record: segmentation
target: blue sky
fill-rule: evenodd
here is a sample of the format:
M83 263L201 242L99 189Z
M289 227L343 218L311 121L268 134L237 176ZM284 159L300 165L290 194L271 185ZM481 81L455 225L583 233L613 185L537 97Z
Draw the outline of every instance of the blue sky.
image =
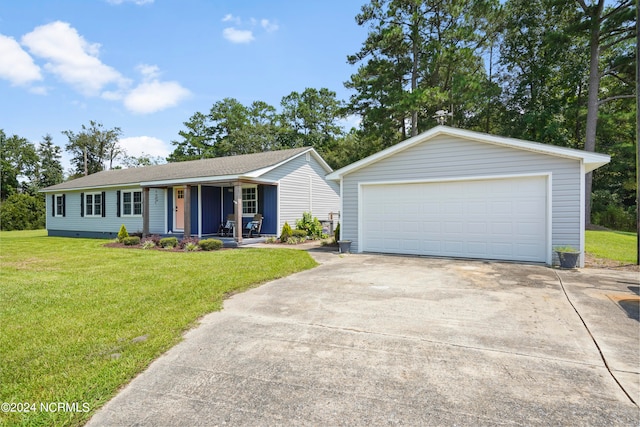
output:
M78 131L91 120L101 122L106 128L119 127L123 130L122 144L130 155L147 154L164 157L172 150L171 141L195 111L207 112L214 102L230 96L247 105L258 99L278 107L282 97L294 91L325 87L336 92L339 98L346 100L350 94L342 85L357 68L346 63L346 56L357 52L366 36L366 29L357 26L354 18L366 0L232 1L199 0L20 0L2 2L0 10L0 127L9 135L16 134L37 143L49 132L57 145L64 146L67 141L61 130ZM64 156L65 169L70 166Z

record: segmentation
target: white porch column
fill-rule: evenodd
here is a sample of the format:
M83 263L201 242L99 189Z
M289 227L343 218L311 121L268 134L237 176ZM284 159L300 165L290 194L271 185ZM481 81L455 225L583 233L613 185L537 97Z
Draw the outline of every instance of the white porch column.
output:
M191 237L191 186L186 184L184 192L184 231L183 229L184 238L188 238Z
M242 186L240 182L236 182L234 185L234 202L235 224L236 224L235 231L235 239L237 243L242 243Z

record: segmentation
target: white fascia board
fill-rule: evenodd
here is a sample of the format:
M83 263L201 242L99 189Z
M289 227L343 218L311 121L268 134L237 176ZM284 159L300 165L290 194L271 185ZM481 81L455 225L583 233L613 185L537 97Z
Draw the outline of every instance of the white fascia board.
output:
M144 187L154 187L173 186L190 184L191 185L205 185L209 183L222 183L230 181L249 181L258 184L262 183L265 184L273 184L277 181L265 180L257 180L253 177L249 175L227 175L225 176L199 177L193 178L174 179L161 181L153 181L141 182L140 185Z
M140 185L145 187L164 186L170 186L186 184L196 184L206 182L237 180L241 177L237 175L228 175L226 176L195 177L193 178L171 179L158 181L149 181L141 182Z
M406 149L417 144L434 138L441 135L445 135L457 137L464 139L530 151L554 156L567 158L584 162L585 172L589 172L608 163L611 159L608 155L590 152L511 138L496 136L478 132L444 126L437 126L427 131L408 139L393 146L344 167L328 175L326 179L337 180L341 177Z
M60 194L73 191L86 191L100 189L121 189L138 188L142 188L142 183L127 183L123 184L114 184L93 186L75 187L72 188L56 189L49 190L45 189L41 189L37 191L40 193L60 193Z

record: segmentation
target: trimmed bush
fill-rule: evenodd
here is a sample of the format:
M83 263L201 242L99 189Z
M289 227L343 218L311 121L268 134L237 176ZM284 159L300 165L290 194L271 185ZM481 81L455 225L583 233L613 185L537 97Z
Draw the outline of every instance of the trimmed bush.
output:
M223 245L223 241L216 239L203 239L205 240L201 240L198 244L202 250L206 251L217 250L221 249Z
M287 242L288 239L292 236L293 232L293 231L288 223L289 222L285 222L283 226L282 231L280 237L281 242Z
M132 246L139 245L140 243L140 237L136 236L129 236L131 237L126 237L122 239L122 243L123 243L128 246Z
M178 245L178 241L176 237L166 237L159 240L159 246L163 248L173 248L177 246Z
M117 238L119 242L124 242L124 239L129 237L126 227L124 224L122 224L118 233Z

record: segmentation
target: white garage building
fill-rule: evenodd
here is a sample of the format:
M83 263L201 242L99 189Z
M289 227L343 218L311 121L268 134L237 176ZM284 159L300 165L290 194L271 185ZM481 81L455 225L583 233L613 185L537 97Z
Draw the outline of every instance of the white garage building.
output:
M609 162L610 156L491 135L443 126L439 126L332 173L326 178L340 182L341 192L341 239L352 241L351 252L374 252L536 262L553 264L553 246L570 245L584 251L584 190L585 174ZM580 267L585 264L581 256Z

